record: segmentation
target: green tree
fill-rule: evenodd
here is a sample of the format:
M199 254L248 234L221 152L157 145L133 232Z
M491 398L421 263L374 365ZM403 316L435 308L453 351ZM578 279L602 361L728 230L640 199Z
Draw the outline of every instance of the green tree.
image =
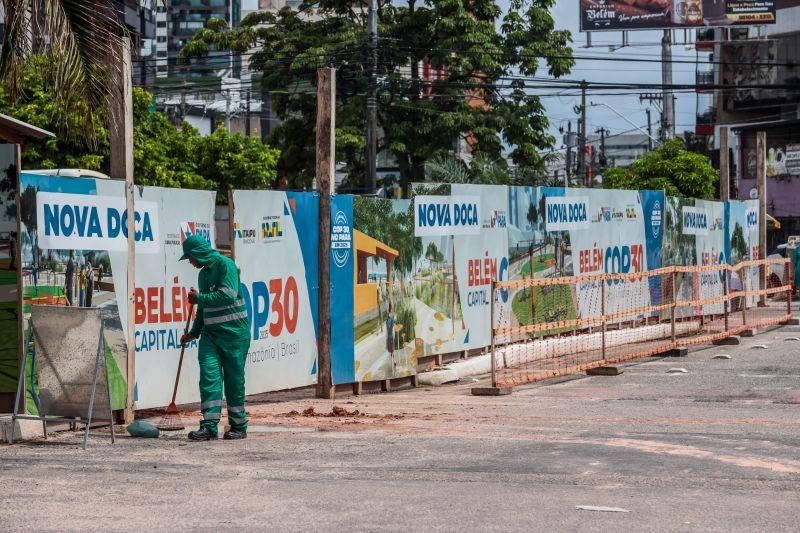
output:
M134 141L134 175L136 184L220 191L218 201L225 202L228 188L263 189L269 187L277 178L276 166L279 152L262 142L260 138L248 137L218 129L211 136L202 137L198 130L186 123L177 128L165 114L151 110L152 95L143 89L133 88ZM50 80L55 74L46 55L32 54L20 68L21 94L14 96L7 84L0 84L0 112L51 131L62 131L56 137L29 141L23 154L23 169L79 168L109 173L109 142L103 111L92 111L87 101L74 95L68 95L59 103L54 102ZM93 124L95 136L90 140L83 132Z
M719 178L719 171L713 168L707 157L688 151L684 142L679 139L671 139L655 150L646 154L627 168L609 168L604 174L604 187L615 189L649 189L653 190L664 189L667 195L705 199L713 198L715 191L715 185Z
M522 77L534 76L544 68L555 77L567 74L573 64L570 33L556 30L550 12L555 0L512 0L506 14L491 0L450 0L421 2L414 0L398 5L379 1L379 91L378 118L382 133L380 149L390 150L398 162L401 186L424 180L426 163L451 152L456 141L466 139L475 155L482 155L489 161L499 161L504 146L510 147L510 158L517 167L543 168L540 150L554 145L540 98L527 92ZM264 88L269 92L274 113L284 121L270 139L283 151L279 166L298 185L306 185L313 175L315 106L313 82L317 67L337 66L337 160L345 163L352 186L364 186L364 110L367 85L366 12L360 4L338 0L306 0L297 11L286 8L277 13L250 14L237 29L228 29L223 21L213 21L181 51L184 61L199 61L212 47L244 52L256 47L250 67L263 73ZM418 65L429 67L437 74L426 78Z
M120 8L114 0L4 0L2 7L4 11L5 32L0 53L0 79L15 98L24 92L24 81L30 54L38 54L43 57L52 73L48 85L52 103L59 117L67 117L73 113L75 101L82 101L88 112L82 117L83 129L71 129L67 121L60 121L55 132L71 135L84 135L86 141L92 145L106 122L95 120L102 117L108 101L108 69L118 67L112 63L109 68L109 44L115 42L118 35L124 35L127 31L121 18L116 13Z

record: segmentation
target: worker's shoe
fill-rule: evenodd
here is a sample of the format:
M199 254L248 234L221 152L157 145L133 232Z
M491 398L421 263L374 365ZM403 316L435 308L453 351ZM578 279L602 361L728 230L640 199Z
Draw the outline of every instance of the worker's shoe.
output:
M201 428L196 431L190 431L188 435L188 439L194 441L206 441L213 440L217 439L217 434L213 432L207 428Z
M232 429L225 432L222 439L228 440L232 440L247 439L247 432L244 430L238 430Z

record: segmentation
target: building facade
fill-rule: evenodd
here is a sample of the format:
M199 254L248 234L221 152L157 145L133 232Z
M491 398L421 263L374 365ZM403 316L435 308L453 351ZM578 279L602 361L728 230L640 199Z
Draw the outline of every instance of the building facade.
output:
M177 58L180 51L198 30L205 28L209 20L213 18L225 20L232 27L237 26L241 19L241 0L169 0L156 6L156 43L155 47L156 59L156 76L161 79L185 80L189 78L219 78L229 76L237 77L241 68L241 59L234 57L229 51L211 51L209 57L197 60L186 66L177 65Z
M698 54L703 54L698 67L698 111L696 133L714 136L715 147L720 148L721 127L728 127L728 144L731 149L731 195L741 199L756 198L756 135L758 131L766 131L767 213L780 222L782 228L769 232L770 247L786 241L788 235L800 235L800 63L800 0L776 0L776 24L758 27L720 28L698 35Z

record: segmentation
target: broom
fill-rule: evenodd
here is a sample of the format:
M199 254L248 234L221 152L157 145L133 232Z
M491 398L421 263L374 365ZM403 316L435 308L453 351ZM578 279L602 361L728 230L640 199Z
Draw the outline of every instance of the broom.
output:
M184 353L186 345L182 343L171 403L167 407L161 420L156 426L159 430L166 431L179 431L185 428L178 409L175 402L177 393ZM188 333L190 324L193 314L194 304L190 304L184 334Z

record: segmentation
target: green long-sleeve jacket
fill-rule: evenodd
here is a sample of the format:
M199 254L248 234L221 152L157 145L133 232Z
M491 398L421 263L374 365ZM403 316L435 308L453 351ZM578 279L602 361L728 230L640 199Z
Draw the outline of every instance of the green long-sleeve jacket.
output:
M233 261L223 256L213 249L202 236L190 236L183 243L184 254L181 259L190 257L202 266L198 276L199 295L195 320L190 333L198 337L203 334L224 336L230 338L249 339L249 321L240 281L239 270Z

